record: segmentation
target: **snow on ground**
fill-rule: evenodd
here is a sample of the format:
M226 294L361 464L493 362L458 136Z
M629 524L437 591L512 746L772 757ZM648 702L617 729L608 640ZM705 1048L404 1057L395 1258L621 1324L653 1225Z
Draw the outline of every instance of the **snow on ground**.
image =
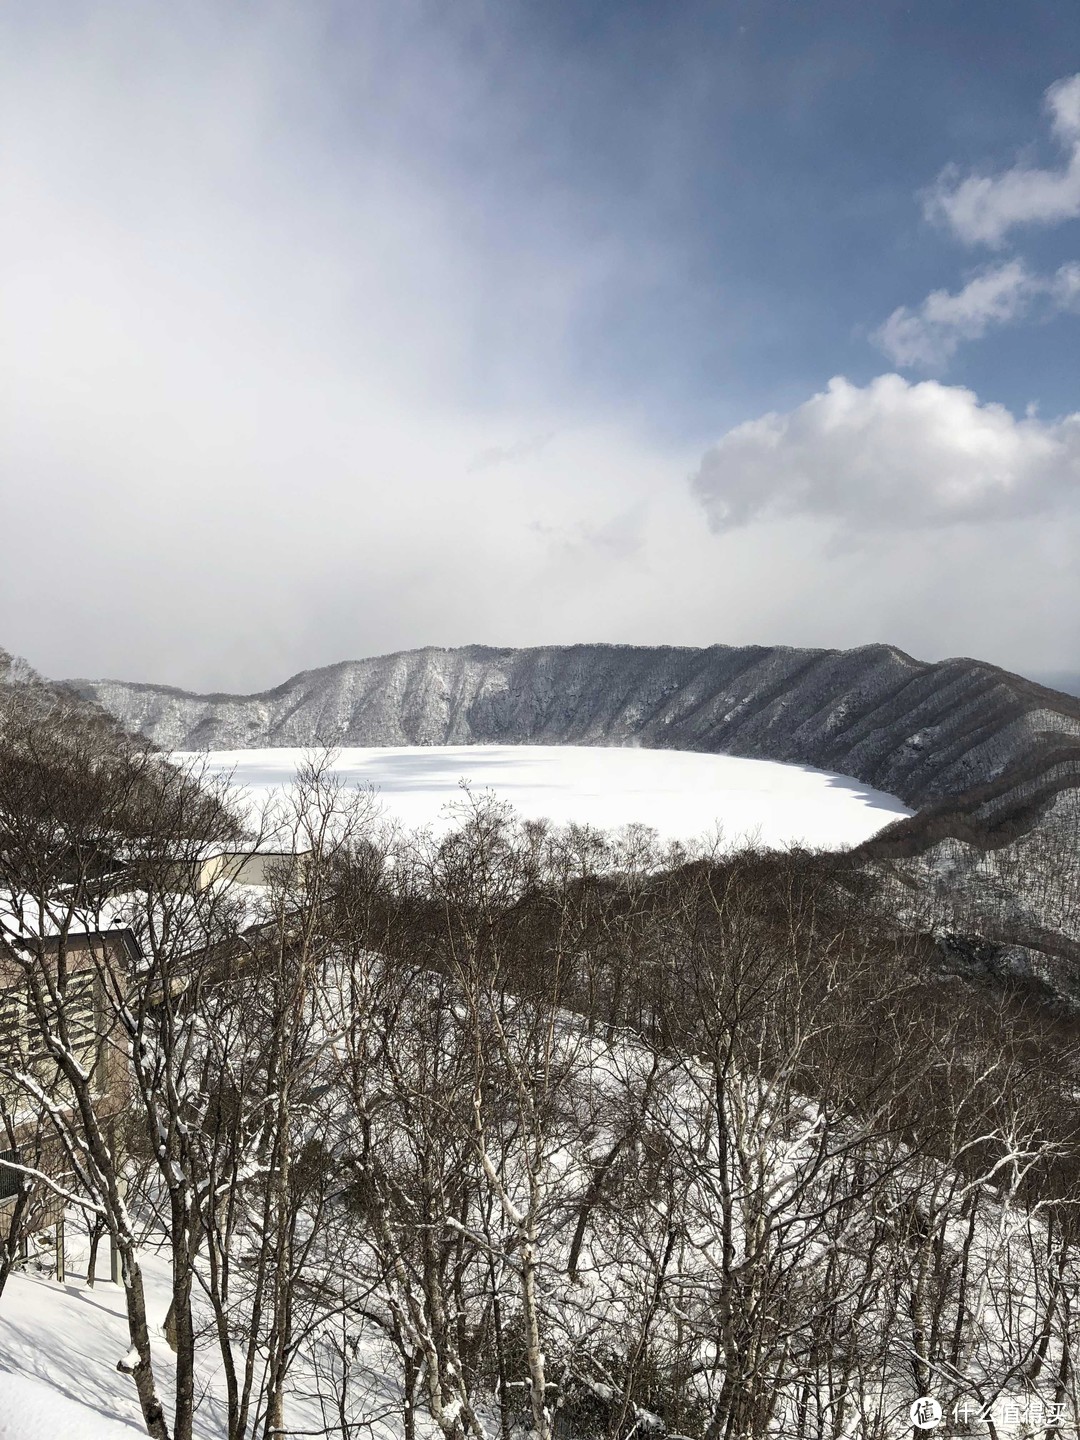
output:
M86 1287L87 1238L75 1211L67 1211L66 1283L59 1285L48 1271L38 1271L34 1263L10 1276L0 1301L0 1440L133 1440L145 1434L134 1378L115 1367L130 1350L123 1288L109 1281L108 1241L100 1247L95 1288ZM169 1259L151 1240L140 1251L156 1379L167 1417L172 1415L175 1402L175 1358L164 1337L163 1327L171 1292ZM400 1440L400 1385L382 1375L380 1363L363 1346L353 1376L361 1401L374 1399L367 1409L372 1422L364 1427L369 1440ZM226 1391L220 1360L209 1338L197 1348L195 1440L222 1440L226 1433ZM313 1394L310 1372L298 1362L290 1385L287 1420L301 1434L318 1434L324 1422L321 1406ZM421 1416L418 1440L436 1440L435 1426Z
M128 1424L104 1415L85 1405L65 1398L55 1387L55 1378L46 1382L0 1371L0 1440L131 1440L140 1435L145 1436L145 1427L140 1424Z
M145 1434L134 1381L116 1370L117 1363L130 1349L122 1289L109 1281L107 1241L99 1252L97 1285L91 1290L85 1284L85 1250L72 1226L69 1230L69 1266L65 1285L31 1270L10 1276L0 1303L0 1440L130 1440ZM159 1333L168 1303L169 1275L167 1263L156 1255L143 1254L149 1311L159 1322L153 1348L164 1379L171 1372L170 1352Z
M611 829L638 822L655 828L663 840L711 837L719 826L727 845L754 838L769 848L800 844L833 849L857 845L888 824L911 813L898 799L849 777L807 767L721 755L637 748L548 746L415 746L379 748L345 748L335 753L334 772L350 785L373 788L388 815L410 829L431 823L437 830L453 823L444 806L463 799L459 783L465 779L476 794L490 789L525 819L546 817L558 824L573 822ZM207 765L208 775L230 774L259 810L290 781L306 751L288 748L266 748L174 757Z

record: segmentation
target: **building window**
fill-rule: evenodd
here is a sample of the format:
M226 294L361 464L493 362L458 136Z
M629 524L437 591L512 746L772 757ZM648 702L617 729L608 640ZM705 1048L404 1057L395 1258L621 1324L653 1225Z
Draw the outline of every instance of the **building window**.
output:
M25 1058L26 1048L27 1016L26 998L23 987L10 987L0 993L0 1069L20 1067Z
M18 1194L22 1180L22 1175L5 1162L12 1161L17 1163L18 1155L17 1150L9 1149L0 1152L0 1202L14 1197Z
M13 1077L17 1072L30 1070L46 1081L54 1072L54 1065L31 1010L25 984L0 991L0 1094L10 1100L13 1089ZM61 1011L66 1021L68 1042L75 1059L84 1070L92 1072L97 1062L100 1029L97 999L97 975L93 967L68 973ZM48 1019L50 1031L58 1037L57 1014L50 1003Z
M92 1070L96 1061L98 1029L95 1003L96 985L96 972L92 969L78 971L68 976L64 1005L71 1048L78 1063L86 1070Z
M27 1062L27 1009L25 992L19 985L0 990L0 1096L10 1108L17 1108L19 1091L13 1076L25 1069Z

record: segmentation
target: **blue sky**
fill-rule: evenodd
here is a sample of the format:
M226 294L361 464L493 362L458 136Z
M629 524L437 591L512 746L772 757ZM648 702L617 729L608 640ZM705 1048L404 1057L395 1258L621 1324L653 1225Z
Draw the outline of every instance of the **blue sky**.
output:
M455 221L498 285L513 284L522 264L555 259L595 267L543 384L546 399L637 410L662 434L709 440L720 423L736 423L762 404L798 403L829 368L861 380L880 372L882 355L866 338L893 309L940 287L952 288L998 252L973 253L922 216L918 195L947 166L1001 168L1016 152L1042 151L1051 166L1058 160L1038 112L1043 91L1062 76L1063 56L1080 56L1080 10L1061 3L1026 6L1021 34L1015 4L800 3L660 4L653 2L429 7L421 49L410 23L379 34L364 77L338 73L332 109L317 105L305 115L322 147L339 148L344 162L372 131L418 178L453 194ZM1053 413L1071 408L1075 392L1062 368L1072 327L1028 327L969 348L948 367L958 383L995 384L997 398L1016 408L1036 398ZM481 402L514 393L501 352L520 339L513 303L486 307L469 377ZM325 12L325 38L341 48L345 67L374 37L354 9ZM1073 258L1073 236L1059 227L1026 238L1028 251L1046 266ZM455 81L432 91L429 71L445 65ZM1032 395L1032 358L1041 360L1046 382Z
M107 674L227 689L269 685L300 668L411 645L592 640L850 645L885 639L928 659L966 652L1029 672L1080 669L1080 426L1076 360L1080 307L1080 7L1057 0L886 3L857 0L623 0L529 3L87 3L0 15L0 382L0 497L15 546L0 577L0 641L54 674ZM42 592L39 544L46 536L72 559Z
M893 309L942 286L951 288L986 255L971 255L952 235L924 222L917 196L946 166L999 168L1015 152L1039 146L1056 162L1037 113L1042 92L1061 75L1063 54L1080 57L1080 10L1062 4L1026 6L1021 34L1015 4L820 4L534 6L533 20L504 41L516 62L525 51L524 72L499 97L519 118L506 143L475 149L466 140L450 152L466 187L480 153L495 185L479 188L478 207L511 187L515 228L542 222L549 199L570 196L570 217L584 246L604 236L625 249L626 269L599 287L578 323L565 381L599 391L603 403L643 400L657 426L704 437L760 407L798 401L831 369L863 381L879 371L882 358L866 337ZM1048 334L996 336L956 357L954 377L1017 408L1032 399L1032 358L1039 360L1039 398L1052 412L1072 408L1075 397L1067 360L1072 328L1063 324ZM1059 228L1028 239L1043 266L1072 259L1076 238Z

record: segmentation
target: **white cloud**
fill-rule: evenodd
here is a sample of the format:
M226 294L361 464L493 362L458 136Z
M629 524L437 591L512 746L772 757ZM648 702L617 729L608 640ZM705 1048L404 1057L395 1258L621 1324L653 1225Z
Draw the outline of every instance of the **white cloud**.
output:
M917 307L899 306L870 337L896 365L942 372L963 342L982 338L990 329L1030 318L1047 319L1055 314L1076 309L1080 300L1080 265L1072 261L1048 276L1034 273L1018 258L976 272L958 291L934 290ZM925 217L943 224L967 244L999 245L1013 227L1025 224L1051 224L1080 215L1080 73L1052 84L1044 95L1053 136L1068 154L1064 166L1056 171L1019 164L997 175L960 175L956 167L948 167L923 197Z
M999 246L1014 227L1029 225L1051 225L1080 216L1080 73L1051 84L1044 96L1052 135L1065 152L1065 161L1058 169L1046 169L1019 163L998 174L961 176L955 166L948 167L923 197L925 217L948 227L965 244Z
M1059 268L1054 277L1052 292L1055 305L1060 309L1076 309L1080 304L1080 263L1071 262Z
M983 271L972 279L957 293L940 290L933 291L915 311L905 306L896 308L872 338L897 365L941 369L947 364L962 341L980 338L990 327L1014 321L1026 312L1039 283L1028 271L1022 261L1014 260L1000 267Z
M943 371L962 342L981 338L988 330L1027 318L1035 311L1042 319L1076 307L1080 297L1080 265L1069 263L1048 277L1034 274L1018 259L979 272L957 293L936 289L915 309L903 306L897 308L871 338L896 365Z
M980 404L973 391L929 380L914 385L891 373L860 387L839 376L826 389L787 414L769 414L735 427L706 453L692 485L715 530L781 517L806 516L837 522L845 533L926 528L1043 515L1080 506L1080 413L1047 423L1034 418L1017 419L1001 404Z

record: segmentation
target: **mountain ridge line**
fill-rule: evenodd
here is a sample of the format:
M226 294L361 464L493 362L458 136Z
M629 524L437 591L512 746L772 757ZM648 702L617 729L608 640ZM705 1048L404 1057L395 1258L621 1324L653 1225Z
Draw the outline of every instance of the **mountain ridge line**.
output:
M847 774L920 807L993 783L1021 764L1028 775L1040 752L1080 745L1080 699L966 656L925 663L886 643L845 650L783 646L641 646L583 643L566 646L498 647L422 647L300 671L274 688L249 694L196 692L141 681L78 680L65 683L168 751L317 745L352 746L509 743L627 745L721 753L806 764Z

